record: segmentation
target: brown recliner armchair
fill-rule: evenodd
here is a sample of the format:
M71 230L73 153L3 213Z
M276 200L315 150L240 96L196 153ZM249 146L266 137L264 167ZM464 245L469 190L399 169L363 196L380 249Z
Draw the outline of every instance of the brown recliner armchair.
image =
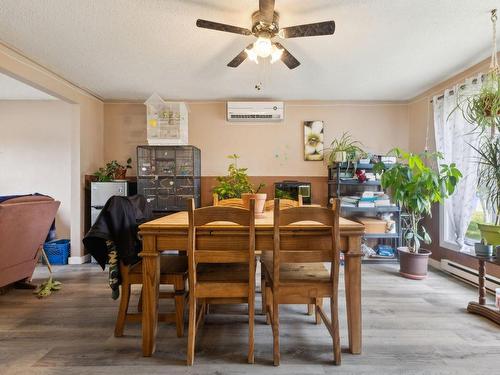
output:
M31 278L39 256L39 250L46 238L59 206L60 202L46 196L23 196L7 200L0 204L0 287L22 280Z

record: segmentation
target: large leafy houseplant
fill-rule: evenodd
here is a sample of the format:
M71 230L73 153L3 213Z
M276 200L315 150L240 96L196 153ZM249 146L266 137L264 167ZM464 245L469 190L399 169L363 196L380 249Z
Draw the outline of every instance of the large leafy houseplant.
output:
M431 239L422 222L425 216L430 216L432 204L437 202L442 203L444 199L452 195L462 175L453 162L451 165L439 164L437 171L427 164L440 161L443 157L440 153L432 152L426 152L419 154L409 153L397 148L390 153L398 158L398 162L388 167L381 162L376 164L375 169L376 173L382 173L381 180L382 187L390 190L393 198L408 216L403 229L404 238L409 252L418 254L422 242L429 244Z
M266 185L262 183L255 187L250 183L246 168L239 168L237 164L239 156L235 154L228 156L228 158L233 161L229 165L227 175L217 177L218 185L213 189L213 193L217 194L220 199L239 198L246 193L257 194Z

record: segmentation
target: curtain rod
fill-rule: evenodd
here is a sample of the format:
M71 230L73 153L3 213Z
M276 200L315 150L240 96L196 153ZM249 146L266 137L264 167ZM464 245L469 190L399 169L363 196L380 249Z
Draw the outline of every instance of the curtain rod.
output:
M459 89L463 89L465 88L467 84L463 83L459 88ZM444 98L444 94L437 97L437 100L440 100ZM480 77L482 82L483 80L484 82L484 76L485 78L486 74L482 74ZM476 84L478 80L477 78L474 78L472 81L473 84ZM449 95L454 95L454 90L450 90L449 93ZM432 100L431 98L430 103L433 103L433 99Z

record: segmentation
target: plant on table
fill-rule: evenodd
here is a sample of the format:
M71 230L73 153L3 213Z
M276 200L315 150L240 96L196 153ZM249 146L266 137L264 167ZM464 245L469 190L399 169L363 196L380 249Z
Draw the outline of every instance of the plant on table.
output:
M438 152L426 152L419 154L409 153L397 148L390 152L398 158L398 162L388 167L382 162L377 163L374 168L376 173L382 173L381 182L382 187L390 190L393 198L408 215L408 219L403 232L408 251L412 253L418 253L422 242L429 244L432 240L421 222L427 216L431 216L431 208L433 203L442 203L444 199L452 195L462 175L454 163L450 164L439 164L437 171L429 166L429 162L438 162L444 157Z
M216 193L220 199L241 198L243 194L247 193L254 194L258 194L265 184L261 183L256 188L250 181L247 172L248 168L240 168L237 163L240 156L234 154L227 157L232 160L228 167L228 172L226 176L221 176L217 177L218 184L213 189L213 193Z

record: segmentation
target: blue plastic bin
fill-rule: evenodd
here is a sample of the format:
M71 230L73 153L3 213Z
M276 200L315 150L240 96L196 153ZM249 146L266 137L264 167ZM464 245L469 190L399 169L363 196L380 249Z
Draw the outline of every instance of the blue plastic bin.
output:
M62 239L58 240L55 240L44 243L43 247L49 261L51 265L64 265L68 264L68 259L70 252L70 240L66 239Z

